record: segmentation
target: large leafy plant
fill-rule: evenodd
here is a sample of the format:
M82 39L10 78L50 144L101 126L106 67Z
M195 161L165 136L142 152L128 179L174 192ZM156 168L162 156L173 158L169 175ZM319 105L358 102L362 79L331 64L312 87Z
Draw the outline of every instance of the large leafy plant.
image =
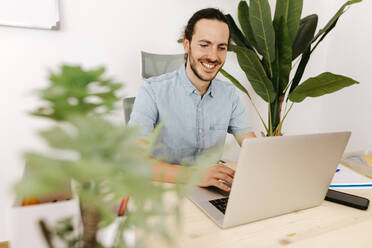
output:
M162 217L173 216L179 221L180 211L179 207L187 189L196 183L201 174L197 172L192 174L187 184L167 186L152 183L152 162L147 157L153 148L154 142L160 127L156 129L146 142L139 143L139 129L125 127L122 123L116 124L106 118L116 107L119 100L116 92L123 86L104 76L104 68L93 70L84 70L78 66L70 66L66 65L61 67L61 72L50 74L50 85L37 92L43 101L42 106L34 111L33 115L53 120L53 127L38 132L49 147L48 151L40 152L28 152L24 155L32 176L27 177L16 186L18 195L22 197L29 196L41 197L52 193L64 191L67 182L72 180L76 186L76 195L79 199L83 232L77 235L73 227L71 219L63 220L57 224L56 228L47 227L48 222L42 224L45 236L48 241L49 247L53 247L53 235L64 241L66 247L103 247L97 239L97 234L100 229L112 223L117 217L117 209L113 212L113 206L125 196L130 196L131 209L127 212L125 221L121 221L117 228L115 242L111 247L127 247L126 241L123 237L123 230L134 227L145 236L150 232L159 234L167 240L171 240L169 236L169 228ZM164 194L168 192L174 192L179 199L172 204L165 204ZM136 239L136 247L145 245L144 239ZM204 156L199 163L207 164L208 156Z
M304 0L277 0L274 17L272 18L270 7L268 0L250 0L249 4L245 1L241 1L238 6L238 17L241 29L236 24L231 15L226 15L230 27L233 43L229 49L236 53L239 64L255 92L268 104L268 123L264 121L247 90L239 81L222 68L221 73L226 77L237 87L245 93L251 101L261 120L268 136L282 135L282 125L293 104L301 102L307 97L317 97L334 92L358 82L350 78L328 72L324 72L317 76L301 81L306 67L312 54L319 44L336 25L340 17L345 11L347 7L363 0L352 0L345 3L322 29L316 33L318 17L315 13L300 19ZM287 110L287 102L291 102L290 106ZM292 77L291 70L296 70Z

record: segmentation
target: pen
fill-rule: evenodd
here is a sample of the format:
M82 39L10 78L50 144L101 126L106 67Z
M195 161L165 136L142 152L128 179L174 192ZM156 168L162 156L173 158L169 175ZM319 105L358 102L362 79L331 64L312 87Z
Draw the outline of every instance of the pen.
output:
M123 216L126 210L129 199L129 197L127 196L125 197L123 197L123 198L120 205L118 213L118 216Z

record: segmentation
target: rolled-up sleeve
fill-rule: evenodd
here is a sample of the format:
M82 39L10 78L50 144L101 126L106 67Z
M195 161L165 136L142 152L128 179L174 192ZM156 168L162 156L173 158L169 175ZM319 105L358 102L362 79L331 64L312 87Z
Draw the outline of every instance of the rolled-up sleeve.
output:
M154 128L157 122L158 118L158 110L155 99L155 95L153 91L149 82L145 81L140 88L137 96L135 100L129 122L128 121L128 126L137 126L141 127L141 131L142 137L146 137Z
M249 122L245 107L244 107L238 94L236 89L235 87L233 94L233 99L232 112L231 117L229 122L228 133L235 135L248 133L253 131L253 130Z

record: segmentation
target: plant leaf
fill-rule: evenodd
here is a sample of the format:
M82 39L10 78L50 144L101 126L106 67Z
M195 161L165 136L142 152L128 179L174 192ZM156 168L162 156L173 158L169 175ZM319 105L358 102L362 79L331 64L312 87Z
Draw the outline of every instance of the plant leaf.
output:
M247 95L253 106L260 119L262 123L265 128L266 131L268 131L267 125L265 123L261 115L253 101L248 92L244 86L240 84L240 82L227 72L221 68L220 70L221 74L227 78L239 89Z
M85 70L78 66L62 65L60 74L51 72L49 78L51 83L48 87L39 91L39 97L47 102L32 113L34 115L49 118L58 121L64 121L74 115L87 115L95 113L105 114L110 112L115 109L114 103L119 100L116 96L117 92L123 85L110 80L104 76L105 69L102 66L94 70ZM95 102L91 102L92 98L98 101Z
M326 72L321 74L316 77L308 79L300 85L289 95L289 99L293 102L299 102L303 101L307 97L316 97L335 92L345 87L350 86L354 84L359 84L359 82L347 77L341 75L333 74L329 72Z
M249 41L245 38L243 34L238 27L233 19L230 14L225 15L227 21L230 28L231 36L232 40L234 41L236 45L244 47L244 46L250 49L252 49L252 47Z
M316 40L328 30L332 28L332 25L334 28L334 25L338 18L343 14L346 7L348 6L362 1L363 0L350 0L352 1L348 1L344 4L342 6L330 20L325 26L324 28L320 30L314 38L312 42L316 41Z
M274 20L274 27L276 36L276 40L281 42L276 43L276 53L275 60L273 64L273 68L276 68L272 71L277 71L273 75L277 74L276 76L279 84L276 88L274 83L274 87L278 95L282 94L282 90L286 88L289 80L289 76L292 66L292 52L291 43L288 31L288 27L285 24L284 19L282 16L278 21ZM273 77L274 82L275 77Z
M221 74L227 78L239 89L247 95L250 100L251 98L248 92L245 87L241 84L240 83L240 82L227 72L221 68L220 71Z
M295 39L292 45L292 60L293 60L299 56L300 54L304 52L307 47L311 44L317 25L318 20L318 16L315 14L313 14L301 19L299 28Z
M271 123L271 132L276 129L280 121L280 98L282 94L283 89L285 89L288 83L292 64L292 53L291 42L289 37L288 28L284 20L284 17L280 17L278 21L274 19L273 23L276 37L276 41L281 41L276 43L276 54L274 62L272 63L273 73L273 78L272 80L275 92L277 93L275 100L270 104L270 111L269 111Z
M256 53L251 50L244 47L234 47L234 51L237 55L239 64L242 69L245 73L252 86L255 91L261 98L267 102L272 102L275 98L276 94L273 87L272 83L267 76L266 73L257 56Z
M300 21L301 14L303 6L303 0L277 0L276 5L274 20L279 21L280 17L284 17L284 22L288 27L288 31L291 44L293 44L294 41L296 36Z
M270 6L267 0L250 0L249 16L250 22L254 35L257 45L258 50L263 56L268 63L272 63L275 58L275 34L271 18L271 13Z
M302 77L305 70L307 64L310 58L311 53L310 46L308 46L306 50L303 52L299 66L298 66L290 88L290 91L288 92L292 93L293 91L298 85Z
M243 32L246 38L253 47L257 47L253 32L249 19L249 8L247 3L245 0L240 2L238 6L238 19L241 26Z

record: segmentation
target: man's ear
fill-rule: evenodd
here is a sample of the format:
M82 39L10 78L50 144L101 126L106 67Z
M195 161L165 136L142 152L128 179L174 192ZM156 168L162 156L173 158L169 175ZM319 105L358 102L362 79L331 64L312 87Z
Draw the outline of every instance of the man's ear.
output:
M190 46L190 41L184 37L182 42L183 44L184 49L185 53L189 54Z

